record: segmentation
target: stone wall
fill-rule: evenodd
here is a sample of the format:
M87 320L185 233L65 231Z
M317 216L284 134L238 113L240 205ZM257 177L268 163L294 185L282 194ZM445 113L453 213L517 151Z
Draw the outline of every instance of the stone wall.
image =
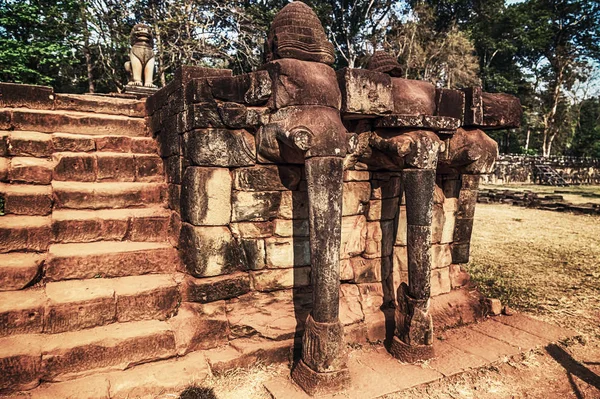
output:
M261 312L260 307L266 302L274 304L269 313L292 314L299 306L305 316L310 305L310 258L307 186L303 164L276 164L262 156L257 147L264 138L264 126L272 106L270 76L263 71L241 76L232 76L231 71L185 67L179 71L172 82L147 101L151 127L157 138L167 173L170 208L174 211L172 243L179 248L187 276L183 295L184 301L206 304L212 303L243 315ZM360 163L344 172L341 261L341 320L346 325L366 323L374 331L369 338L384 339L384 314L379 307L392 302L399 284L407 281L406 215L400 172L372 171L365 164ZM463 239L455 240L457 218L473 218L460 213L461 179L459 175L440 175L435 188L432 243L433 268L431 281L432 295L442 295L465 284L469 277L452 258L454 241L468 246L470 234ZM256 333L276 339L289 336L262 332L259 318L241 317L238 325L233 321L230 327L243 335ZM301 326L305 317L295 317Z
M509 154L509 155L500 155L493 173L484 177L483 182L487 184L528 183L533 183L536 179L533 163L540 163L549 165L553 168L570 184L600 184L600 159L588 158L566 157L549 157L549 158Z

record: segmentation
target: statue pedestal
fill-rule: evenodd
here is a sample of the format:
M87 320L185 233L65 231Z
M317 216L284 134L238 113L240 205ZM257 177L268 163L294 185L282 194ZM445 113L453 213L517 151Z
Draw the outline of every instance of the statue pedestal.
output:
M347 368L331 372L316 372L306 365L303 360L300 360L294 368L291 375L293 380L297 384L306 392L312 396L326 394L337 393L350 386L350 374Z
M139 97L146 97L150 96L160 89L156 87L138 86L129 84L125 86L124 93L128 94L132 94L135 95Z

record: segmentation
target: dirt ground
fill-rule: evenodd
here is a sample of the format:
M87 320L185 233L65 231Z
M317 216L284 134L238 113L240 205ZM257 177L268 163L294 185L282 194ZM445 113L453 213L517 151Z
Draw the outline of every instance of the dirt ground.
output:
M575 204L592 203L600 204L600 186L588 185L577 186L557 187L531 184L517 183L511 183L513 184L497 185L480 185L482 189L510 190L521 191L530 191L542 194L557 194L563 196L564 201ZM590 194L595 196L585 196Z
M600 399L600 217L570 214L522 208L503 204L478 204L472 241L472 256L468 268L474 280L486 295L498 298L513 308L552 323L579 331L581 339L529 352L516 359L506 359L486 368L472 371L390 396L385 399L444 399L467 398L482 399L527 398L542 399L551 398ZM239 370L225 376L208 380L208 385L214 387L217 399L251 398L269 399L270 395L261 385L276 374L289 372L285 366L257 367L250 370Z

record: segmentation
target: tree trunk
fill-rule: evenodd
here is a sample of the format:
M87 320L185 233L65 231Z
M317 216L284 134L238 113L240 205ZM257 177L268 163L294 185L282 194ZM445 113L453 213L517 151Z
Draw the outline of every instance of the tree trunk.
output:
M527 130L525 146L525 151L527 152L529 148L530 138L531 130L530 126Z
M92 61L89 44L89 40L90 38L86 13L85 9L82 9L82 18L83 30L84 42L83 51L85 59L87 71L88 87L89 93L95 93L95 87L93 79L93 66Z

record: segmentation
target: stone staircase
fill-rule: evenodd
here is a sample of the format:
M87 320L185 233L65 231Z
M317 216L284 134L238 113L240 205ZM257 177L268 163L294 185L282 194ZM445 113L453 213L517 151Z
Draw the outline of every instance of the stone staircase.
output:
M176 339L177 332L171 322L181 302L178 252L169 241L171 211L167 208L166 187L162 161L146 128L144 101L65 95L55 101L53 109L0 108L0 195L2 202L0 221L0 353L0 394L35 388L39 383L68 381L70 388L56 391L62 384L47 384L32 392L34 397L82 397L80 378L90 375L106 383L110 380L126 382L111 388L110 397L125 397L133 392L142 393L155 386L139 388L144 378L126 378L123 372L110 378L110 371L129 369L128 373L140 373L133 366L182 355ZM150 367L165 368L165 361L145 365L144 375L156 373ZM201 363L188 356L196 369L202 369ZM174 359L179 368L185 361ZM93 392L104 392L95 384ZM167 385L183 382L170 380Z

